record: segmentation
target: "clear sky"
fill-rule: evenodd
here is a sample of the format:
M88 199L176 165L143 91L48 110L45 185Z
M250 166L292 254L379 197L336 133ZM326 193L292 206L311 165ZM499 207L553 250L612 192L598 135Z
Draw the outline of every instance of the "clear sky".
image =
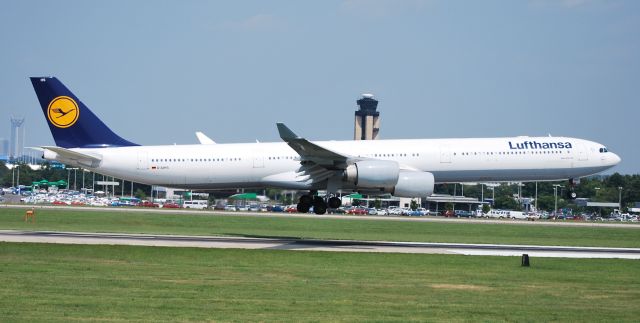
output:
M295 132L312 140L340 140L353 138L353 116L360 93L371 92L380 100L381 138L485 137L552 134L583 138L603 143L624 159L613 171L629 174L640 174L640 126L640 1L607 0L453 1L435 0L245 1L4 1L0 11L0 120L0 137L9 137L9 115L26 116L26 146L52 145L53 141L28 76L56 76L116 132L128 140L141 144L197 143L194 131L202 131L217 142L279 141L275 122L286 122Z

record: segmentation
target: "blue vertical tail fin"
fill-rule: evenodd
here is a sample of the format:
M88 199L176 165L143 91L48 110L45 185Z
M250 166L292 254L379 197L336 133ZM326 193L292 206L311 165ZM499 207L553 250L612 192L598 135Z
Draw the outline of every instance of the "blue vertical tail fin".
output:
M30 77L31 81L57 146L65 148L93 148L104 147L135 146L137 145L120 137L110 129L94 114L69 90L55 77Z

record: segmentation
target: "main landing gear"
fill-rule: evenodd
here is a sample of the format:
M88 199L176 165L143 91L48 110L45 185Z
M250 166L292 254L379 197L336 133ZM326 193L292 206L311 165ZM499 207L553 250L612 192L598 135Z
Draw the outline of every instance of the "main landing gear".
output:
M572 178L570 178L568 182L568 188L566 194L566 198L571 200L576 199L577 195L575 191L575 188L579 181L580 180L576 181Z
M328 208L337 208L341 206L341 200L337 197L334 196L329 198L328 201L321 197L316 195L318 193L313 190L310 194L306 194L301 196L297 205L297 211L300 213L308 213L311 207L313 206L314 213L320 215L325 214Z

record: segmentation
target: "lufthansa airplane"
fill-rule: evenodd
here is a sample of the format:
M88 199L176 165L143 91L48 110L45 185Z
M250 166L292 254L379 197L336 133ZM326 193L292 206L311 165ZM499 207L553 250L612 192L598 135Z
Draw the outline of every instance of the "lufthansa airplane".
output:
M276 123L282 142L262 143L142 146L121 138L110 129L55 77L32 77L31 81L57 146L45 146L43 157L111 176L146 184L197 190L268 187L310 191L301 197L297 206L300 212L308 212L312 205L315 213L324 214L328 208L340 207L340 199L334 195L338 192L355 191L374 195L389 194L399 197L425 197L432 194L436 183L573 180L609 169L622 160L600 143L569 137L529 137L347 141L310 141L297 135L282 123ZM327 190L326 198L317 196L317 190Z

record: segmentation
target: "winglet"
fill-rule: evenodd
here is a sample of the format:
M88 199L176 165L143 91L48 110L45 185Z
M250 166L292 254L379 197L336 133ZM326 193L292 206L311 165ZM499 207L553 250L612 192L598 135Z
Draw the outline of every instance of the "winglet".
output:
M277 126L279 133L280 136L283 141L288 142L294 139L298 139L302 138L298 136L292 131L283 123L277 123Z

